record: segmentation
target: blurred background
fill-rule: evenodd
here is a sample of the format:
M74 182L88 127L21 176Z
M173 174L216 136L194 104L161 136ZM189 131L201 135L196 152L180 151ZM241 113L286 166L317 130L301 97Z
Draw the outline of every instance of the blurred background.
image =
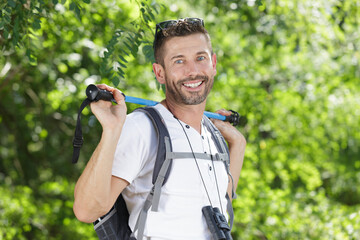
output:
M79 222L72 212L74 185L100 139L101 127L87 107L82 114L84 141L78 164L71 164L73 137L78 109L85 98L85 87L91 83L106 83L121 89L125 94L159 101L165 96L152 73L152 43L156 22L187 17L202 17L211 36L218 63L214 87L208 99L207 110L212 111L222 108L237 110L242 117L239 129L247 139L246 154L237 192L238 197L233 203L235 210L234 239L360 239L360 2L356 0L208 0L117 0L0 0L0 239L97 239L92 225ZM129 112L139 106L128 104Z

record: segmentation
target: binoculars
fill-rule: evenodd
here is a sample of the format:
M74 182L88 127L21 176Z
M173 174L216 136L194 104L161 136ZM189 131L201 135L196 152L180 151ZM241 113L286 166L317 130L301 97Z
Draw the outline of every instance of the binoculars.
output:
M209 229L212 234L214 240L232 240L231 231L231 230L225 217L220 211L219 208L210 206L206 206L202 208L202 211Z

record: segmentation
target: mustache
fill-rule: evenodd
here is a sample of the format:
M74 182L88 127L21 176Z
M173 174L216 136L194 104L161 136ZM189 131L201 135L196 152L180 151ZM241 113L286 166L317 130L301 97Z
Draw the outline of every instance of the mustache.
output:
M188 77L180 80L178 83L178 84L182 84L189 81L198 80L208 81L209 77L208 79L208 76L202 75L197 75L193 77Z

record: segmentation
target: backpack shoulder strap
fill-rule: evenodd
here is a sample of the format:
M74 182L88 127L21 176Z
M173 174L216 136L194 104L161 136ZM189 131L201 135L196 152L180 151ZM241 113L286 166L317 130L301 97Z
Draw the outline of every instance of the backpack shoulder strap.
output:
M149 118L152 121L158 136L158 149L155 163L153 173L152 181L153 187L148 195L144 205L140 213L132 234L132 237L134 237L137 230L137 238L142 239L144 234L145 224L147 217L147 213L150 207L152 207L152 211L157 211L158 209L161 193L161 188L166 182L171 170L172 160L171 158L172 146L169 133L164 120L160 114L155 108L151 107L142 107L144 108L139 108L134 111L144 112Z
M230 163L230 156L228 147L226 142L224 138L220 132L211 121L211 120L204 115L204 124L211 133L212 137L214 141L218 151L220 154L219 158L223 158L226 170L228 174L231 179L232 187L232 199L234 199L237 197L235 192L234 185L234 181L229 169ZM226 192L227 205L227 209L230 219L230 228L231 230L233 225L234 215L232 205L228 194Z
M229 151L225 140L220 132L211 121L211 120L204 115L203 120L204 118L204 124L211 133L213 139L215 143L218 150L218 152L229 155ZM229 157L228 160L229 162Z
M152 122L153 124L158 137L158 143L157 154L154 168L153 172L152 183L155 184L156 180L157 179L160 172L160 170L166 158L167 151L172 151L172 148L171 141L168 141L168 149L163 146L167 145L165 143L166 139L170 139L170 136L168 131L164 120L160 114L155 108L151 107L143 107L133 110L135 111L139 111L145 113L149 118ZM161 184L165 184L170 172L171 166L171 162L170 165L166 172L165 178L163 183Z
M234 181L229 169L230 161L230 155L228 147L226 142L224 138L220 132L211 121L210 119L205 116L204 117L204 124L210 131L213 139L219 152L220 152L220 158L223 158L227 172L231 179L233 184ZM232 198L235 199L236 197L234 186L234 185L232 187Z

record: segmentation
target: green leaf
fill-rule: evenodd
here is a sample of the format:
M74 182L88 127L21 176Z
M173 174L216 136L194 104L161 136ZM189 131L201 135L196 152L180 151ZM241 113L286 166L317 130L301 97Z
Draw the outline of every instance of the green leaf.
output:
M120 49L120 52L127 56L129 56L129 53L122 49Z
M75 8L76 6L76 3L75 2L71 2L69 6L69 8L72 12Z
M148 12L150 16L152 21L155 21L155 17L152 12L151 10L149 11Z
M131 35L130 34L125 38L128 39L130 43L135 42L135 38Z
M157 13L155 14L159 14L159 10L158 12L156 5L152 5L152 9Z
M91 0L82 0L84 3L89 4Z
M81 10L80 5L76 4L75 7L75 9L74 10L76 15L79 20L81 19Z
M125 41L124 40L124 44L128 49L128 50L132 52L133 50L131 46ZM134 55L134 54L133 53L133 55Z
M3 33L3 35L4 39L8 39L9 35L8 29L6 28L4 28Z
M10 16L6 15L4 15L4 22L6 25L10 24L11 20Z
M17 7L16 6L16 2L13 0L9 0L7 1L9 6L13 8Z
M119 77L121 77L123 80L125 78L124 74L119 73L119 75L118 73Z
M124 75L126 73L120 68L119 67L117 72L122 75Z
M9 13L4 15L7 15L12 13L12 8L7 6L4 10L5 10L5 13Z
M145 45L142 50L142 51L146 58L146 61L153 62L155 61L154 56L153 47L150 45Z
M143 18L146 23L150 22L151 21L147 14L143 14Z
M118 61L119 65L123 68L127 68L127 65L126 65L120 61Z
M31 50L29 49L27 49L26 52L26 56L27 56L29 60L31 65L36 66L37 64L37 58L33 55Z
M129 62L121 55L118 56L122 62L127 63Z
M41 20L37 19L36 18L32 24L32 27L35 31L41 29Z
M119 85L120 81L120 79L116 76L114 76L111 80L114 86L117 87Z

